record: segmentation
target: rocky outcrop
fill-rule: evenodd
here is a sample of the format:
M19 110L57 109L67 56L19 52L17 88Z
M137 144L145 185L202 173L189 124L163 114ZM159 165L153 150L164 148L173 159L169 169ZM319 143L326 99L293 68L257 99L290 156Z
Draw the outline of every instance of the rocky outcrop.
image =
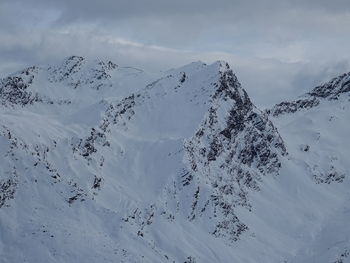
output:
M74 74L79 72L84 64L85 60L83 57L77 56L71 56L66 59L60 66L56 67L49 67L50 74L49 79L50 81L55 82L59 82L70 79Z
M33 66L26 69L16 74L8 76L0 81L0 101L2 105L17 105L24 106L28 104L33 104L34 102L43 101L37 93L33 92L28 89L33 82L34 78L38 71L37 67Z
M56 88L55 83L60 83L71 88L76 89L80 87L87 87L93 89L98 90L104 87L112 87L111 76L111 72L119 67L114 63L110 61L96 61L93 63L88 64L83 57L75 56L71 56L63 61L62 65L45 68L45 67L32 66L25 69L0 80L0 103L4 106L22 106L31 105L38 102L48 104L68 104L72 103L71 98L58 99L55 97L50 97L41 93L37 86L42 84L36 82L37 78L42 80L46 78L53 87ZM47 90L43 93L47 94L48 89L53 88L48 85Z
M211 105L203 122L194 136L185 142L185 160L190 168L185 180L187 185L196 176L200 181L210 183L211 191L210 198L206 203L211 205L221 216L215 217L216 225L212 233L216 236L225 236L234 241L238 239L239 235L248 228L235 214L235 206L250 207L248 196L250 190L259 190L259 183L262 177L269 174L277 175L281 164L279 158L287 153L283 142L278 132L266 115L255 107L233 73L226 64L218 83L215 85L216 90L211 99ZM200 195L200 186L195 195L198 199ZM195 200L194 207L199 202Z
M267 113L275 117L280 116L278 115L289 113L293 113L297 111L305 109L309 109L319 105L323 100L338 100L341 96L345 94L349 94L350 90L350 71L349 73L343 74L322 85L316 87L311 91L307 93L299 99L291 101L282 102L276 105L271 109L267 110Z
M14 198L15 193L16 189L16 182L12 179L9 179L5 180L1 180L0 183L0 209L4 204L5 206L6 201Z
M103 87L112 85L110 81L109 81L111 77L110 72L116 69L118 66L114 63L110 61L97 61L90 66L83 57L77 56L71 56L66 59L60 66L56 67L51 67L48 69L49 73L49 80L52 82L62 82L71 87L75 89L82 87L87 87L98 90Z

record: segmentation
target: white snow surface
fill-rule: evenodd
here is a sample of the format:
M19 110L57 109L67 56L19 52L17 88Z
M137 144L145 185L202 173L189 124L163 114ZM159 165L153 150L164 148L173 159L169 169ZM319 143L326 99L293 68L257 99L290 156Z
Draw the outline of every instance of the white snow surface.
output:
M196 133L203 124L213 103L221 103L213 98L222 74L231 70L225 62L219 61L210 65L197 62L156 75L130 67L123 67L107 61L91 61L78 57L72 57L55 66L37 66L28 75L20 71L11 76L35 76L26 90L42 98L23 105L2 100L0 114L0 263L27 262L31 263L120 262L257 262L261 263L284 262L292 263L313 262L345 263L350 261L350 185L349 181L350 157L350 109L349 94L345 93L337 100L325 100L315 107L276 117L268 117L283 141L288 154L277 154L281 164L278 173L264 173L259 176L257 189L247 188L247 205L235 205L232 211L247 228L235 240L214 234L215 225L225 219L224 212L217 212L217 207L208 208L201 214L199 207L208 207L205 203L213 192L212 182L198 171L188 185L183 184L184 173L190 173L189 161L184 146ZM223 98L218 117L223 119L230 106L230 101ZM222 172L217 168L210 175L215 177ZM238 87L239 96L245 96L242 88ZM265 116L254 106L253 112ZM245 139L243 130L238 140ZM249 169L257 169L253 164ZM220 125L226 121L220 119Z

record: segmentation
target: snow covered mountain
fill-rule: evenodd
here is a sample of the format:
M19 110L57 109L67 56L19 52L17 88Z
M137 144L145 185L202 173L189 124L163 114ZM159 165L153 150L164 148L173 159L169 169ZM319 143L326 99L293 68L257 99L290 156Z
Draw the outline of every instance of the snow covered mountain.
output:
M81 57L73 56L54 66L34 66L18 72L0 80L0 262L234 262L350 262L350 205L349 178L350 162L349 117L350 73L346 74L312 90L302 98L289 102L283 102L265 111L257 109L226 62L219 61L210 65L198 62L155 75L136 68L120 66L110 61L90 61Z

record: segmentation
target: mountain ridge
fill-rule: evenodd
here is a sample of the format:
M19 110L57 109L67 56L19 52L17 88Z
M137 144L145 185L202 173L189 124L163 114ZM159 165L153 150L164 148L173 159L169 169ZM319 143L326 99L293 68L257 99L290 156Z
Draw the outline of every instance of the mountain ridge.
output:
M57 66L31 67L0 80L1 116L1 140L0 215L1 223L0 253L5 262L78 262L94 262L103 260L109 262L233 262L304 262L313 255L313 262L332 262L346 257L350 242L342 241L348 233L345 221L339 221L332 228L333 212L345 219L348 178L349 163L346 158L349 148L346 142L348 103L343 95L347 93L346 75L314 89L308 96L321 101L317 107L299 107L294 111L283 105L264 112L255 106L227 63L219 61L209 65L197 62L156 75L149 75L144 71L128 67L122 67L110 61L88 61L83 57L71 56ZM328 244L332 249L321 257L317 242ZM320 228L342 233L327 240L327 234L320 233ZM329 96L340 96L337 104Z
M299 110L312 108L318 106L322 101L327 100L338 100L350 91L350 72L336 77L331 80L330 81L316 87L299 98L295 100L291 101L285 101L275 105L273 108L267 110L267 113L275 117L287 113L293 113Z

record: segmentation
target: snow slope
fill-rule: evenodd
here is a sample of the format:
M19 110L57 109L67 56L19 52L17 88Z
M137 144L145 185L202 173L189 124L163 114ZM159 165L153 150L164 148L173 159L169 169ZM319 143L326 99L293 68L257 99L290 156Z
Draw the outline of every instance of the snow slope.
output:
M34 66L6 77L0 81L0 256L0 262L292 262L348 262L350 258L349 198L350 142L347 138L349 131L349 84L347 75L315 89L305 96L305 100L318 102L309 107L304 107L294 101L281 103L264 112L255 107L227 63L220 61L210 65L197 62L156 75L134 68L121 66L109 61L90 61L84 58L73 56L54 66Z

